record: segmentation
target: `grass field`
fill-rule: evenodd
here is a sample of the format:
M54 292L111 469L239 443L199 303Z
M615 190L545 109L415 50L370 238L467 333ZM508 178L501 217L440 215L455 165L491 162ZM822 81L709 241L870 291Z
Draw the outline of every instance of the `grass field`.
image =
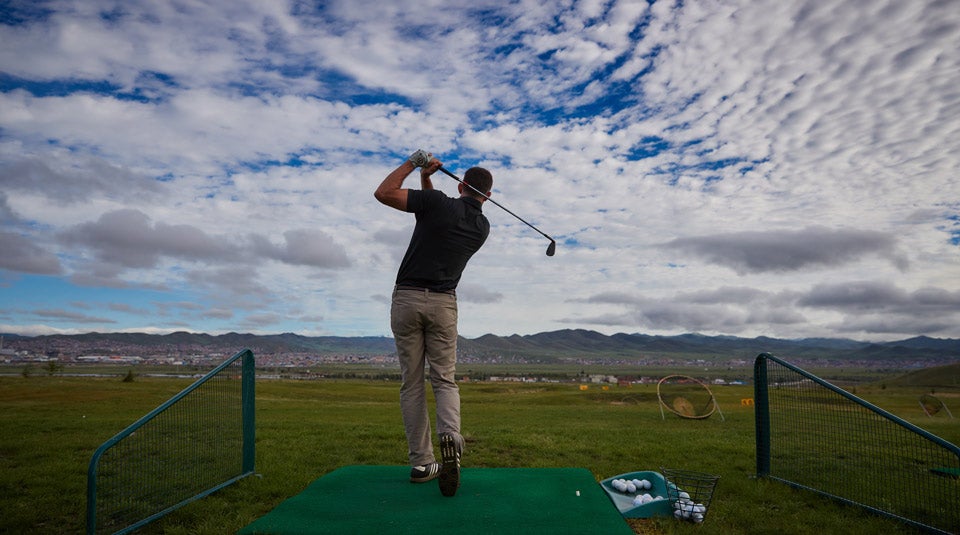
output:
M706 522L698 526L667 519L629 521L637 534L831 533L871 534L905 530L903 525L769 481L755 479L753 408L741 405L741 399L752 397L751 386L713 387L726 420L716 415L702 422L661 415L654 385L581 389L575 384L463 383L462 388L464 434L469 442L463 465L483 467L582 467L591 470L598 480L627 472L671 467L712 473L721 476ZM258 381L257 386L257 475L185 507L142 529L142 533L201 534L231 533L272 509L319 477L339 467L360 464L405 465L405 445L398 407L398 384L392 381ZM187 386L191 379L138 378L130 383L118 378L32 377L0 377L0 492L3 496L0 533L82 533L84 528L86 471L91 454L101 443ZM915 386L858 386L857 395L953 443L960 443L960 419L927 418L916 401L925 390ZM936 392L960 418L960 392ZM571 532L590 533L588 519Z

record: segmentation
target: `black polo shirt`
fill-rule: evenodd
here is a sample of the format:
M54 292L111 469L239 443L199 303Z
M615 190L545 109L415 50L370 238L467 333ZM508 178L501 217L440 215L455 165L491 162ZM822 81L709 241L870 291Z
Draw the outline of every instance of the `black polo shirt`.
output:
M398 286L409 286L439 291L448 291L456 288L467 262L484 243L489 233L489 222L483 214L481 202L471 197L450 198L438 190L408 190L407 211L416 214L416 223L412 237L400 266L396 282Z

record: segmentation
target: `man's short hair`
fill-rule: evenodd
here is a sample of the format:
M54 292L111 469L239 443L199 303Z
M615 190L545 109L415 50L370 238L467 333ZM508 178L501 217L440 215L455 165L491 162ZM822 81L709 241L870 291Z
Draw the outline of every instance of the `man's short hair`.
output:
M492 190L493 178L491 173L486 169L479 167L472 167L465 172L464 177L464 182L468 184L485 195ZM472 196L477 193L471 190L469 192Z

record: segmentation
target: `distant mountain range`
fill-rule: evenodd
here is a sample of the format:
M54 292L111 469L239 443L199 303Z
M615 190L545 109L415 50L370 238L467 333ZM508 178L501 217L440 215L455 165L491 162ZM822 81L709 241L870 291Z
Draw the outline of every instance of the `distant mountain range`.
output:
M780 339L767 337L747 338L693 334L666 336L621 333L608 336L594 331L584 330L562 330L532 335L503 337L487 335L471 340L461 340L460 345L463 352L487 355L498 353L534 357L540 355L605 355L613 357L627 357L642 354L649 356L664 355L695 358L716 357L752 359L762 352L797 358L900 360L937 358L960 359L960 340L917 337L895 342L874 343L832 338Z
M747 338L693 334L666 336L621 333L612 335L581 329L570 329L527 335L498 336L489 334L473 339L459 338L460 353L480 357L508 357L524 359L548 359L579 356L621 358L668 356L672 358L738 358L751 359L764 352L794 358L873 360L960 359L960 340L934 338L923 336L892 342L874 343L832 338L780 339L765 337ZM289 333L270 335L230 333L219 335L177 332L165 335L156 335L137 333L97 333L25 337L14 334L3 334L8 345L56 348L74 347L92 351L146 350L213 351L233 352L248 347L259 353L296 353L389 354L395 351L394 339L386 337L344 337L328 336L310 337Z

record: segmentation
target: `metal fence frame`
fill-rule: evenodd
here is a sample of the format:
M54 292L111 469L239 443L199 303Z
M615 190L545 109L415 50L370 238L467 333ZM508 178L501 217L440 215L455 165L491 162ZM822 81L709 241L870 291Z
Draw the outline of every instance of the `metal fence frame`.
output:
M772 455L778 450L771 442L771 426L770 401L767 364L772 362L787 369L803 378L838 395L858 407L877 417L877 423L902 428L909 434L917 435L924 445L938 451L954 462L952 467L947 467L948 472L944 476L935 475L931 477L949 479L951 474L960 468L960 447L936 436L842 389L768 353L762 353L756 359L754 367L754 382L756 426L756 460L757 476L777 480L796 488L805 489L848 504L858 506L877 514L893 518L925 531L936 533L960 533L960 512L954 511L945 513L953 518L910 518L901 513L892 512L884 509L882 504L866 503L832 493L826 490L813 487L810 482L794 481L772 474ZM946 497L947 503L960 504L960 481L950 481L942 487L952 492L952 497Z
M224 481L214 484L209 488L191 497L168 506L114 533L128 533L153 521L187 504L209 495L245 477L254 473L255 455L255 368L254 355L250 349L244 349L228 359L188 387L101 445L92 456L88 470L87 493L87 534L92 535L97 533L97 487L99 462L104 453L178 403L239 360L241 364L241 399L242 435L241 470L239 474Z

